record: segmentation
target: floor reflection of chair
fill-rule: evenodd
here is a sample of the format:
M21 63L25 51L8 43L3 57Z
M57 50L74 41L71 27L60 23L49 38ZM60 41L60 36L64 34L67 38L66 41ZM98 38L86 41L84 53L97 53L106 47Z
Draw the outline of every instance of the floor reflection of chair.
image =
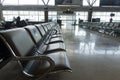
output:
M79 47L80 54L94 54L94 46L95 44L91 42L83 42L81 43L80 44L80 49Z
M110 41L105 42L103 41L105 40L101 40L104 42L101 42L100 41L96 43L95 44L95 50L96 54L100 54L109 55L113 55L120 54L119 51L120 51L120 47L119 44L115 43L111 43Z

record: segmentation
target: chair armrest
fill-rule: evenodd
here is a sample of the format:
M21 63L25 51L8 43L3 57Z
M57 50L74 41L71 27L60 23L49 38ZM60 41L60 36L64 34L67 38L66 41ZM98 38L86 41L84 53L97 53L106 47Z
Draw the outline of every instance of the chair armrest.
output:
M32 56L22 57L16 56L16 59L14 59L18 61L21 60L19 61L23 60L21 61L26 60L45 60L49 62L50 66L48 70L44 73L42 75L38 75L35 77L40 77L37 79L40 79L48 73L52 71L55 67L55 62L49 57L45 55L38 55L36 56ZM32 75L32 77L34 76L36 75ZM24 71L23 72L26 74ZM31 75L30 74L30 76L31 76Z
M49 57L45 55L40 55L36 56L32 56L22 57L16 56L16 58L12 60L18 60L22 61L29 60L47 60L50 64L51 69L53 69L55 66L55 62Z
M56 32L54 33L57 34L57 30L56 29L52 29Z

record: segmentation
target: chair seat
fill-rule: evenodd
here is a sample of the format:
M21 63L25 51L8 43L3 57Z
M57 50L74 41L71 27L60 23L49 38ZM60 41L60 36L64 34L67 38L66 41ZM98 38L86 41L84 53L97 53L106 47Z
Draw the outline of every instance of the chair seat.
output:
M65 51L58 51L60 52L55 52L51 54L46 55L48 56L54 60L55 62L55 68L52 70L54 71L67 70L71 70L71 69L68 58Z
M55 43L53 44L49 44L47 47L47 48L45 52L48 53L59 51L66 51L64 43Z
M60 34L55 34L51 36L51 38L62 37L64 37Z
M51 71L49 72L54 72L61 71L66 70L64 71L70 70L71 70L71 69L68 58L67 59L66 52L60 51L61 52L57 52L50 54L45 55L49 57L54 61L55 64L54 69ZM25 71L30 74L33 74L38 75L39 73L39 75L44 73L49 69L50 65L47 61L46 61L32 60L34 61L30 61L24 70Z
M52 38L50 39L48 44L60 42L64 42L64 41L62 37L55 37L57 38Z

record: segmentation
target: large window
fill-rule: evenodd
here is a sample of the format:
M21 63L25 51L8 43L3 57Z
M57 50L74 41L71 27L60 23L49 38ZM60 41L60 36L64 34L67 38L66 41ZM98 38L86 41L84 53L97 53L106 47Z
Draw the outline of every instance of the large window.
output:
M100 4L100 0L96 0L96 1L93 6L99 6ZM83 0L83 6L89 6L87 2L87 0ZM90 0L91 3L93 0Z
M49 11L48 15L48 19L51 21L56 21L57 19L57 11Z
M76 20L79 21L80 20L84 22L88 22L87 21L88 12L76 12ZM78 22L77 21L77 23L78 23Z
M36 5L37 4L37 0L19 0L18 3L20 5ZM28 3L28 1L29 1L29 2Z
M29 19L27 20L32 21L44 21L44 11L3 11L3 15L6 21L12 21L14 17L20 16L21 18L21 20Z
M3 5L44 5L42 1L42 0L4 0ZM55 0L49 0L48 6L49 5L55 5ZM43 0L45 1L46 1L48 0Z
M3 5L18 5L18 0L4 0Z
M120 12L93 12L93 14L92 18L100 18L100 21L103 22L109 22L110 18L111 18L110 15L112 13L116 14L115 15L113 18L113 22L120 22Z

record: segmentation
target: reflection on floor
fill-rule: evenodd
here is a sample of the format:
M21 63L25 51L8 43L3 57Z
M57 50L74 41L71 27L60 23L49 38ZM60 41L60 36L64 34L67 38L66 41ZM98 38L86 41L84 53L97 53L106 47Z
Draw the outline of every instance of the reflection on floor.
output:
M64 38L68 55L73 71L72 73L63 72L61 73L50 74L48 75L43 79L41 80L120 80L120 46L120 42L115 40L114 39L102 36L88 30L86 30L82 29L77 26L76 25L74 29L63 29ZM20 73L19 68L16 63L12 61L13 62L8 63L1 71L0 69L0 80L33 80L35 79L31 79L27 78L21 74Z

